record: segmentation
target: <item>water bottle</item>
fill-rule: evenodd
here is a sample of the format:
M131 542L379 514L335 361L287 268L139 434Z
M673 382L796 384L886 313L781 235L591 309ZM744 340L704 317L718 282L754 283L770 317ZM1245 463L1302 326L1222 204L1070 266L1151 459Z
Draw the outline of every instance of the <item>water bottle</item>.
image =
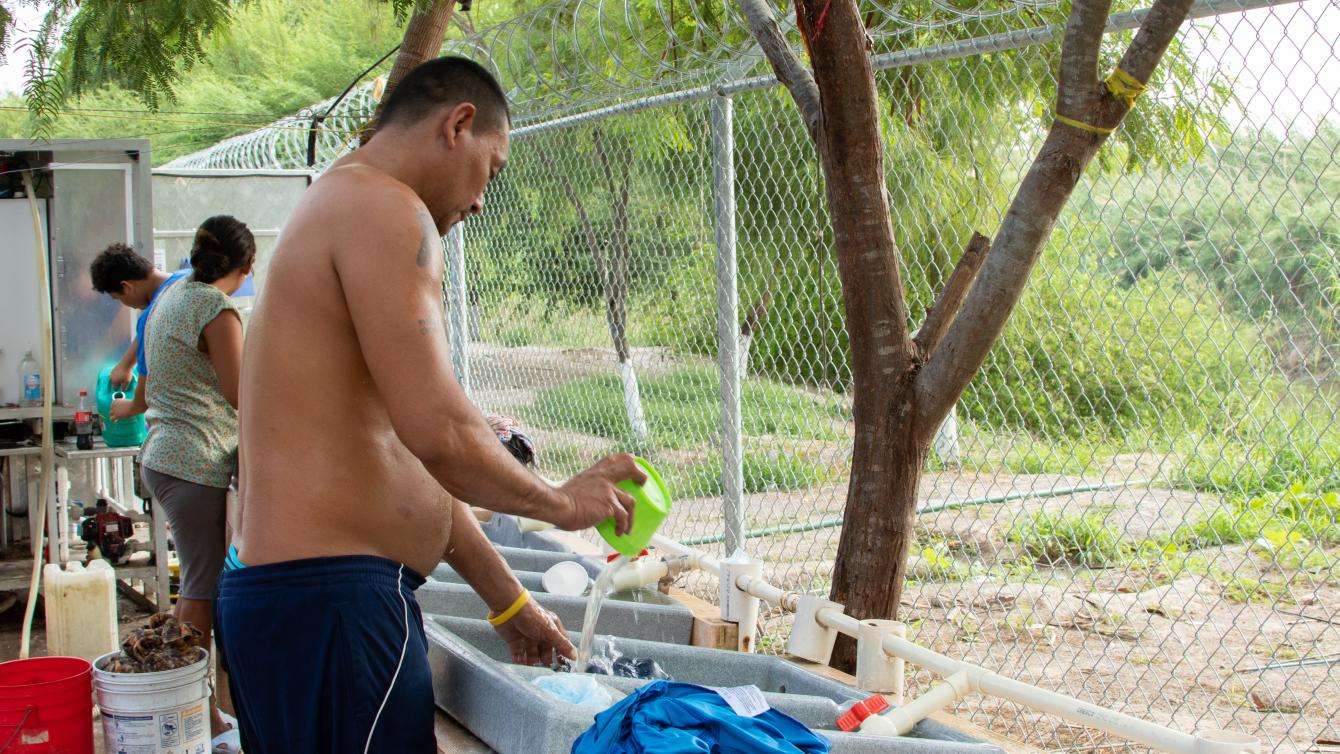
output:
M93 450L93 422L92 413L87 396L89 391L81 388L78 393L78 403L75 415L76 447L81 450Z
M37 362L33 357L32 352L28 350L20 363L21 394L20 399L21 404L25 406L36 406L42 404L42 393L41 376Z

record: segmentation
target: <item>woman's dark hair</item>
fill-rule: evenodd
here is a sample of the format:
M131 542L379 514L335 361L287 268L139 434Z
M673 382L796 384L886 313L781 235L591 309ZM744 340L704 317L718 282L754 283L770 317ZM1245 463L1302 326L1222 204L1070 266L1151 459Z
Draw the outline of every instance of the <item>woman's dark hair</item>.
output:
M190 259L194 280L203 283L212 283L252 263L256 252L253 234L245 224L230 215L216 215L205 220L197 231Z

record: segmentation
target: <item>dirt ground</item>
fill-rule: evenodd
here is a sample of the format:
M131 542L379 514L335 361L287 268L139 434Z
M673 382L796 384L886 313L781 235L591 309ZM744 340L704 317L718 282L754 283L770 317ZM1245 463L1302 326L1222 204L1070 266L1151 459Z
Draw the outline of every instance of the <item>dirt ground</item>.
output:
M1189 732L1206 728L1226 728L1258 734L1276 752L1337 752L1328 742L1340 740L1340 566L1340 547L1328 550L1329 568L1291 573L1285 593L1243 601L1221 574L1261 580L1279 572L1278 565L1240 545L1196 552L1212 567L1218 578L1185 570L1170 577L1160 570L1128 566L1106 569L1036 567L1017 577L995 574L952 580L931 578L908 584L901 613L920 643L1018 679ZM1216 505L1214 498L1165 488L1098 492L923 514L917 521L922 532L972 544L981 565L1008 559L1009 547L1002 537L1011 522L1029 511L1106 509L1108 524L1132 541L1168 530L1169 523ZM1047 750L1074 752L1142 751L1138 747L996 699L975 699L956 710L980 725ZM826 592L841 529L830 528L752 539L748 551L765 562L764 577L784 588ZM751 527L840 516L841 488L766 494L746 501ZM1006 493L1003 480L970 475L950 480L929 475L923 487L947 498ZM720 516L718 499L680 504L670 525L681 533L715 531ZM783 651L792 616L773 613L765 622L759 646L767 651ZM1045 490L1081 480L1009 475L1017 487ZM690 574L682 585L706 599L715 599L717 583L703 574ZM923 688L933 679L920 673L914 683Z

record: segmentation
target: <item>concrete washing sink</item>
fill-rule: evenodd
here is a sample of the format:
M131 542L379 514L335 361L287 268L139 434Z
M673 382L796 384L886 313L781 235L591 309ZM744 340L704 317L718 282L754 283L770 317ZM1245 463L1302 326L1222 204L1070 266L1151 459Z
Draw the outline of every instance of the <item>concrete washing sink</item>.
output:
M568 754L575 739L592 724L594 711L548 696L531 683L535 677L553 672L548 669L509 664L506 647L484 620L436 615L425 615L436 704L501 754ZM615 637L613 647L626 655L655 659L674 679L709 686L757 685L771 706L788 714L830 740L833 754L1004 754L999 747L979 741L933 721L923 721L906 737L888 738L838 732L834 729L839 705L866 695L841 683L812 673L777 657ZM596 676L616 700L648 681Z
M835 754L1003 754L1003 750L929 719L917 725L908 737L890 738L844 733L834 730L839 705L867 696L840 682L808 671L780 657L718 650L690 646L694 619L689 609L651 587L612 593L605 602L597 624L597 651L611 646L623 655L654 659L673 679L714 687L756 685L770 704L828 738ZM500 754L569 754L573 741L592 724L593 711L549 696L531 682L553 670L511 664L507 648L482 617L488 608L451 568L443 564L416 593L425 617L436 704ZM482 528L537 601L558 615L568 629L581 628L587 598L543 593L540 575L560 560L578 561L593 579L604 564L598 559L574 554L558 536L542 532L520 533L513 517L495 514ZM597 675L616 701L649 681ZM570 638L577 644L578 633L569 631Z

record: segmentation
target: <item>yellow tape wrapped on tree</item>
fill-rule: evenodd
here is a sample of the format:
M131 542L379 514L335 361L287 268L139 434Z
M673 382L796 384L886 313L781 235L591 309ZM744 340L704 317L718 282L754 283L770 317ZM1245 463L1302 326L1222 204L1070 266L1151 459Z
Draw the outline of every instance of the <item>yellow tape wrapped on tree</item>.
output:
M1133 107L1137 97L1144 93L1147 89L1146 85L1127 72L1120 68L1116 68L1104 83L1113 96L1126 102L1128 108ZM1055 121L1087 132L1102 135L1109 135L1114 132L1115 128L1107 128L1093 125L1058 113L1054 117Z

